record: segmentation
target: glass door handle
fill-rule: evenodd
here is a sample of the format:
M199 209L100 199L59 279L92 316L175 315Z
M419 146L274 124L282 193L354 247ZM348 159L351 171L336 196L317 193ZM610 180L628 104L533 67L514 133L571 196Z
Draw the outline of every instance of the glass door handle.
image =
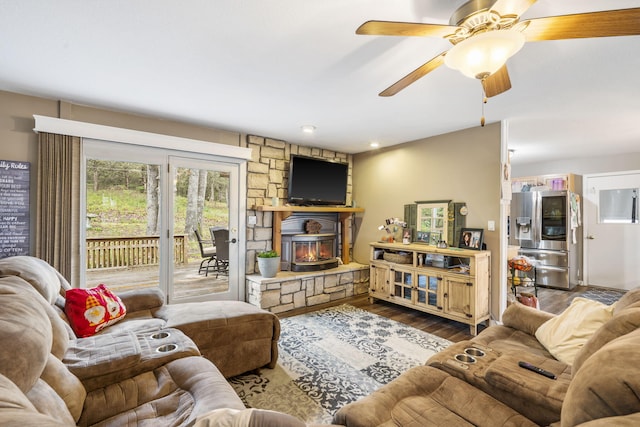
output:
M588 235L586 238L589 240L593 240L596 238L592 235Z

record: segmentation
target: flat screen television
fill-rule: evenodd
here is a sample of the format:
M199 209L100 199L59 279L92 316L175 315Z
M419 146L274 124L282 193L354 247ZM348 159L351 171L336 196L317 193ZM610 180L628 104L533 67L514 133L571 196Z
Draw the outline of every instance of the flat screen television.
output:
M288 202L297 205L346 205L348 170L348 164L296 155L291 155L290 162L288 196Z

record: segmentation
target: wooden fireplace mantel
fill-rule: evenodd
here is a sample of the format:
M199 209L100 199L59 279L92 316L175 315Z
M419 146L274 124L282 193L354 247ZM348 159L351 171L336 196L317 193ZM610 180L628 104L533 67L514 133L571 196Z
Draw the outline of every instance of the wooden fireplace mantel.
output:
M338 213L340 223L342 232L342 260L344 264L350 263L349 247L350 241L348 233L348 228L346 222L354 213L360 213L364 212L364 208L346 207L316 206L275 206L261 205L252 207L255 211L273 212L273 237L272 248L281 248L281 222L295 212L332 213Z

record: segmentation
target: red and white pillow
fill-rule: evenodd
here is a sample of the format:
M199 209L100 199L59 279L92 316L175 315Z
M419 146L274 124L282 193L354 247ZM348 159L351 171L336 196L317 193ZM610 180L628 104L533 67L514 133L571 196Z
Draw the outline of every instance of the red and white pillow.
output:
M116 295L104 285L101 284L94 288L83 289L79 288L73 288L66 291L65 313L74 332L79 337L86 337L94 335L94 334L124 318L126 312L126 308L118 296Z

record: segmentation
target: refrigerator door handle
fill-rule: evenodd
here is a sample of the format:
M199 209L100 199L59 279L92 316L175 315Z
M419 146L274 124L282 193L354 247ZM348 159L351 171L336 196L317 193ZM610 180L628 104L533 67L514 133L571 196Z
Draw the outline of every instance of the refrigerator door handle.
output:
M533 245L536 249L541 247L542 225L542 200L540 192L535 192L535 194L533 197L532 215L534 219L532 226L533 228Z
M544 265L538 265L534 268L536 268L536 270L543 270L556 271L561 272L568 271L568 268L564 267L560 267Z
M521 248L520 247L519 252L526 255L527 254L533 255L537 254L541 254L558 255L558 254L565 255L567 254L567 251L546 250L547 249L535 249Z

